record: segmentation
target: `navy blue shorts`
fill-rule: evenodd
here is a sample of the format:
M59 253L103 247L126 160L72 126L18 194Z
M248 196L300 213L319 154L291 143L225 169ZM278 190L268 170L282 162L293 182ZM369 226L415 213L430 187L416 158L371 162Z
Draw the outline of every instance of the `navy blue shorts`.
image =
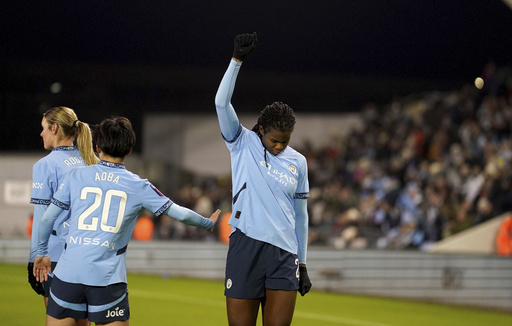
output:
M289 291L297 291L299 280L297 255L288 252L271 244L250 238L238 229L230 235L228 252L226 264L225 285L225 296L233 298L246 299L255 299L265 297L265 289Z
M128 292L126 283L119 283L106 286L89 286L81 284L64 282L54 275L50 292L48 303L47 314L52 317L59 319L70 317L78 319L89 319L89 321L97 323L106 323L114 321L120 321L129 319L130 315L128 300Z
M48 297L50 292L50 289L53 277L53 274L48 274L48 279L47 281L43 281L42 284L44 292L43 296ZM52 273L55 269L57 264L57 262L51 262L51 267Z

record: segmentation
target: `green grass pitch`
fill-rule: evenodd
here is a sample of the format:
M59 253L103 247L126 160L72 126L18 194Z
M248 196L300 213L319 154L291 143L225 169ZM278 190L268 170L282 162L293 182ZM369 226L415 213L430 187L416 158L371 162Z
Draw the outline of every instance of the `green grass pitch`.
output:
M384 326L438 326L442 325L465 326L512 325L512 314L508 313L428 303L360 296L312 291L304 297L298 296L293 326L309 325ZM179 278L164 279L160 276L133 274L128 274L129 296L131 311L130 325L205 325L214 326L227 325L222 282L216 281ZM45 315L42 297L36 295L27 282L27 274L25 265L0 264L0 320L2 325L12 326L25 325L44 325Z

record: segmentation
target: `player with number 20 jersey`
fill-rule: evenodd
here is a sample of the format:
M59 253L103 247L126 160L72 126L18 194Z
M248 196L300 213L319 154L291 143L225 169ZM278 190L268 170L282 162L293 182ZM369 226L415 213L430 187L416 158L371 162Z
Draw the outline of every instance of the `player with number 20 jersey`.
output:
M64 209L69 209L73 198L73 208L77 213L74 218L70 220L70 231L65 252L61 258L54 273L63 281L96 286L103 286L126 281L125 251L133 230L139 210L144 208L151 211L158 216L164 212L174 203L158 191L150 182L125 169L123 164L100 161L97 165L76 169L67 175L51 203Z

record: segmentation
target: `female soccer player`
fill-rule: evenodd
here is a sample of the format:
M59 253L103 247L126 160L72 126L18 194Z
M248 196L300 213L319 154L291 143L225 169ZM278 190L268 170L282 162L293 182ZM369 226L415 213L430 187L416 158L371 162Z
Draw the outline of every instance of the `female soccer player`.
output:
M91 132L87 124L78 120L77 116L72 109L65 107L54 107L43 114L41 135L45 150L52 150L49 154L35 163L33 170L31 202L34 206L33 222L28 269L29 282L36 293L44 296L45 307L47 305L51 276L47 282L38 282L33 275L33 265L36 254L39 225L41 218L63 178L66 173L74 168L97 163L99 160L93 152ZM68 226L62 222L67 218L67 211L59 215L52 228L52 235L49 241L49 257L54 267L63 250ZM77 146L74 146L75 138Z
M264 325L290 325L293 317L297 290L303 295L309 291L311 283L307 274L306 263L308 220L306 199L309 195L306 158L288 145L295 125L294 112L289 106L280 102L275 102L265 107L252 130L248 130L240 124L231 102L237 76L245 56L255 48L257 41L256 33L237 35L234 42L234 55L220 84L215 100L216 108L222 135L231 154L232 176L233 187L232 212L229 224L233 226L230 238L226 265L225 290L229 325L256 325L258 311L261 304Z
M70 171L66 176L41 220L37 255L34 265L34 274L38 280L46 279L46 272L52 272L47 253L47 245L54 219L64 210L70 210L69 231L65 249L55 269L47 311L47 325L76 325L76 322L86 319L100 325L128 325L130 314L128 299L126 267L126 250L134 228L138 213L142 209L150 210L157 216L165 214L184 223L201 227L211 231L218 218L220 209L213 213L210 219L202 217L193 211L175 204L148 181L127 170L124 165L125 156L129 155L135 143L135 136L130 121L123 117L112 117L102 121L94 131L94 138L101 162L94 165Z

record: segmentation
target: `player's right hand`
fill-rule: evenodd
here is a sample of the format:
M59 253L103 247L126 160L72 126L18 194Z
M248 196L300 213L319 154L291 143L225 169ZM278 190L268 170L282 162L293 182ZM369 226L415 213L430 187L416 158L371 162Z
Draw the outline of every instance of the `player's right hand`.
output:
M36 293L40 295L44 295L44 291L42 283L38 281L34 275L33 269L34 267L34 263L28 263L27 269L28 271L28 281L31 286Z
M306 266L299 266L299 287L298 292L303 296L311 290L312 284L310 280L308 275Z
M42 257L36 257L35 260L33 270L33 275L35 276L36 280L40 282L47 281L48 279L48 273L51 273L51 262L49 256L46 256Z
M234 42L234 48L233 57L240 61L244 61L245 57L256 47L258 41L256 32L250 34L240 34L235 37Z
M208 229L207 231L211 232L213 231L213 227L214 227L217 221L221 211L222 210L218 209L210 216L210 220L214 221L213 222L213 224L212 228Z

